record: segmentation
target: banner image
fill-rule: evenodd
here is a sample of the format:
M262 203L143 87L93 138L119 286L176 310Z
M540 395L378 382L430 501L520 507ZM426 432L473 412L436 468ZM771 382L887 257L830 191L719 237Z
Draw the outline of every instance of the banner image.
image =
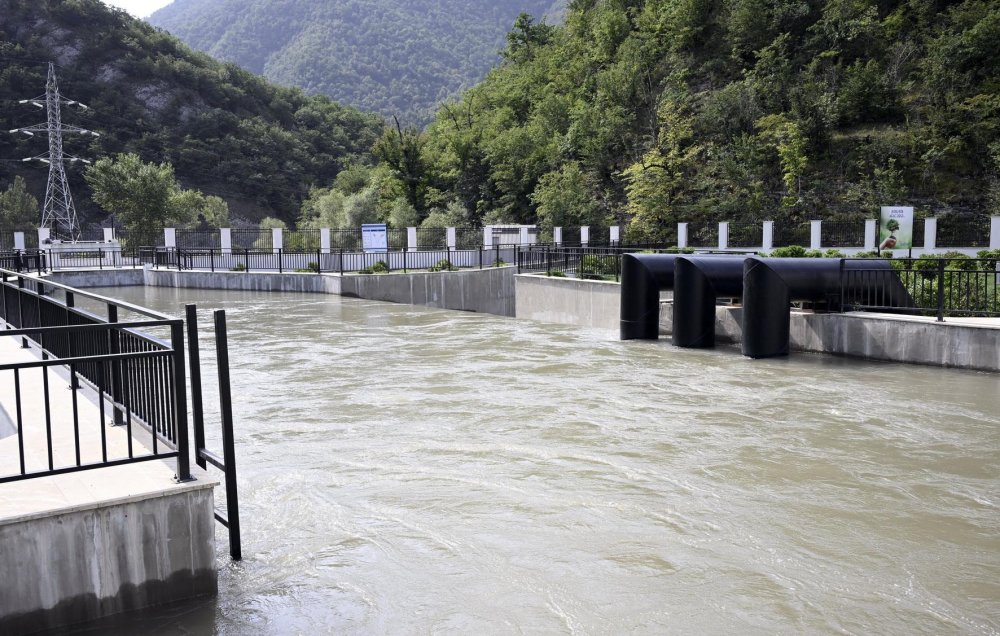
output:
M897 206L882 206L881 210L880 221L879 250L908 249L913 248L913 223L914 211L913 207Z

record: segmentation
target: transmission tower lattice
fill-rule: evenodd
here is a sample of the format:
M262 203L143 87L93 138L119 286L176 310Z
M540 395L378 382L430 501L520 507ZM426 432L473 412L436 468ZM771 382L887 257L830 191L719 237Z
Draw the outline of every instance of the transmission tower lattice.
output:
M53 238L78 240L80 231L76 213L64 167L64 162L91 162L63 153L62 138L63 133L76 133L87 134L97 137L98 133L80 127L63 125L61 121L61 108L63 104L87 110L87 106L77 101L65 100L60 97L54 65L49 63L45 95L26 100L19 100L21 104L29 103L47 111L47 122L28 127L13 129L11 133L20 132L32 137L35 133L44 133L48 135L49 148L47 153L22 160L27 161L38 160L49 164L49 173L40 227L49 228Z

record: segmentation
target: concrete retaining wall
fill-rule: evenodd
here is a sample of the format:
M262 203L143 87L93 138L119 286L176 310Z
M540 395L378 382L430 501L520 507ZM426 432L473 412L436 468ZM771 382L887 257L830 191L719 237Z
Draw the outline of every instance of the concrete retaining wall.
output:
M46 278L58 283L78 288L126 286L139 286L144 285L144 269L136 269L93 270L71 271L61 271L48 274Z
M339 294L341 278L336 275L322 275L302 273L280 273L182 271L159 269L146 269L145 274L145 284L154 287L163 287L254 291L282 291L312 293Z
M346 276L341 279L341 294L345 296L457 310L470 311L506 316L514 316L514 280L515 270L512 266L478 270L466 270L439 273L423 272L404 274L364 275Z
M3 520L0 524L0 567L4 579L0 592L0 633L14 635L49 630L125 611L201 596L214 595L217 591L213 507L213 481L203 482L160 496L100 504L55 515Z
M516 276L516 317L535 320L618 331L620 322L620 284L612 282L573 279L530 274Z

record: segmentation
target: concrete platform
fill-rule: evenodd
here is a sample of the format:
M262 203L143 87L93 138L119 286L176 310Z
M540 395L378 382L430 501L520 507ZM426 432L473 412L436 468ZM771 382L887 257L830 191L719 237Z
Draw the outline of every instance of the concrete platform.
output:
M37 478L0 484L0 571L11 584L0 585L0 634L35 633L124 611L216 593L214 488L219 482L196 467L192 467L193 482L175 482L175 459L152 461ZM103 428L109 461L128 457L129 433L125 426L111 426L111 409L106 407L103 420L94 390L84 386L76 391L81 463L96 462L102 458L101 432ZM26 471L48 469L48 457L42 371L34 369L20 371L21 415ZM50 419L53 443L53 464L56 468L76 465L73 419L73 395L66 370L49 370ZM0 475L19 474L18 436L9 432L0 441ZM0 372L0 407L13 427L17 424L13 371ZM38 359L35 350L20 348L20 338L0 337L0 363ZM151 438L143 428L133 425L131 439L134 456L150 455Z

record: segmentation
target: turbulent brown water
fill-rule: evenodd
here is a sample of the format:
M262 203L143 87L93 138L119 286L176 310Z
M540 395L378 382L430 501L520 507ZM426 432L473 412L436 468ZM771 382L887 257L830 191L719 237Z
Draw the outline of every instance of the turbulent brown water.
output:
M211 308L227 309L235 401L245 561L229 562L224 528L218 527L220 597L129 617L88 628L94 633L353 634L570 634L811 633L896 634L998 633L1000 629L1000 375L795 354L787 359L750 361L731 349L696 351L673 349L668 342L618 342L612 334L502 318L326 296L129 288L105 292L181 316L183 303L197 302L205 325Z

